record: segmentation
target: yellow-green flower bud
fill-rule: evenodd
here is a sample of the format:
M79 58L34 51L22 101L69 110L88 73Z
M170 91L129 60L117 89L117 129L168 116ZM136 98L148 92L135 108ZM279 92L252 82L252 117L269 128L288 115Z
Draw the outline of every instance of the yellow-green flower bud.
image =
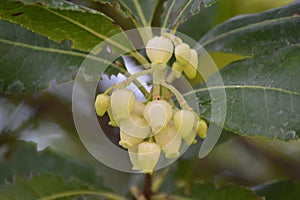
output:
M173 112L172 107L167 101L163 100L153 100L155 101L148 102L146 106L145 107L143 115L145 119L149 124L151 126L152 130L154 133L158 133L161 129L167 126L169 122L172 117Z
M110 97L108 95L104 94L98 94L96 98L95 105L96 112L98 116L103 116L109 107L110 103Z
M195 122L196 121L194 112L189 110L180 110L175 113L173 118L176 129L179 135L184 139L189 136L191 132L193 129Z
M183 69L183 68L180 63L176 62L174 62L172 66L172 71L173 69L175 73L175 77L178 78L181 76Z
M136 98L135 97L134 93L130 90L124 89L118 89L114 91L113 90L111 97L111 107L113 116L118 125L119 125L122 120L124 120L128 119L134 107Z
M121 139L119 143L122 147L127 148L131 148L132 146L141 142L148 136L150 132L150 128L146 121L142 118L134 115L131 115L129 119L121 121L120 126L120 139Z
M146 50L147 55L151 61L153 63L162 64L166 64L169 60L171 57L173 53L173 46L172 42L168 39L164 37L157 37L157 36L147 41Z
M191 51L189 45L185 43L184 43L177 45L175 48L175 53L176 61L178 61L182 66L186 66L188 63L190 59L190 53Z
M198 122L198 126L197 130L198 136L202 139L204 139L206 137L208 126L207 128L207 123L203 120L199 120Z
M160 156L161 150L158 144L151 142L143 142L138 145L138 159L140 167L143 173L152 173L158 162Z
M132 114L138 116L142 117L143 115L144 110L145 106L145 104L140 101L135 101L134 110L133 108Z
M162 131L155 135L155 139L156 143L160 146L165 155L166 158L175 158L179 156L179 151L181 144L181 137L178 135L174 126L168 126L168 127L163 129Z
M190 58L189 63L185 66L183 70L186 75L189 79L192 79L196 77L197 73L198 59L198 55L196 50L192 49L190 51Z

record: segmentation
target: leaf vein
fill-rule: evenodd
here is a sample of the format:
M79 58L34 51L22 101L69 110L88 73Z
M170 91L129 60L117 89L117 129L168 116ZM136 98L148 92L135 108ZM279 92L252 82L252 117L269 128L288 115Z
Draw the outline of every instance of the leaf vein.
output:
M256 27L263 25L268 25L270 23L282 21L288 20L292 18L300 18L300 16L290 16L288 17L283 17L275 19L262 21L263 22L254 23L243 27L237 28L221 34L212 38L201 44L203 47L219 39L242 30L246 30L251 28Z
M36 46L23 43L16 42L8 40L5 40L0 38L0 42L7 44L12 45L14 48L18 46L20 47L27 48L40 51L55 53L61 54L70 55L78 57L86 58L88 55L88 58L99 62L104 63L113 67L119 70L123 73L127 73L125 72L127 71L106 60L99 57L94 56L85 54L83 53L71 51L58 49L43 47Z
M184 96L190 95L190 94L198 92L202 92L211 90L226 89L243 89L241 88L248 89L255 89L268 90L280 92L289 94L298 95L300 96L300 92L294 91L290 91L285 89L279 88L270 87L255 85L229 85L225 86L216 86L205 88L196 89L196 90L189 92L185 93Z

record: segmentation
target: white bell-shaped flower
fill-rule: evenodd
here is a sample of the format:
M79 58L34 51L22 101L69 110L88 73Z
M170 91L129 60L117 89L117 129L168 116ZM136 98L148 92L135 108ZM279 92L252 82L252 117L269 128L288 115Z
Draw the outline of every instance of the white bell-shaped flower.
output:
M103 116L109 107L110 105L110 97L108 95L104 94L98 94L95 101L95 106L96 112L98 116Z
M171 57L173 53L173 45L171 41L171 40L161 36L159 37L157 36L147 41L146 50L147 55L151 61L153 63L162 64L166 64L169 60Z
M174 126L168 126L168 127L163 129L162 131L155 135L155 139L156 143L160 146L165 155L166 158L175 158L179 156L179 151L181 144L181 138L177 132Z
M152 173L158 162L160 156L161 150L158 144L151 142L143 142L138 145L138 159L139 165L143 173Z
M190 51L190 58L189 62L183 69L184 72L189 79L191 79L195 78L197 74L198 58L198 54L196 50L192 49Z
M195 144L196 142L196 138L195 140L197 133L197 132L196 128L193 128L193 129L189 134L184 137L183 138L183 139L187 145Z
M179 110L174 114L173 118L176 129L178 133L183 139L189 136L191 131L192 131L196 120L194 112L189 110Z
M129 119L121 121L120 126L120 139L119 143L122 147L127 148L131 148L132 146L141 142L150 134L150 128L148 124L143 118L134 115L130 115Z
M175 47L175 53L176 61L180 63L182 66L186 66L189 63L191 50L190 49L189 45L185 43L182 43L176 46Z
M128 119L134 107L136 98L134 94L131 90L123 89L118 89L114 91L113 90L111 97L111 106L112 112L114 119L118 125L119 125L122 120L124 120Z
M129 158L133 167L131 168L134 170L141 170L141 169L138 158L138 145L134 145L134 146L128 149Z
M199 117L196 113L194 113L195 119L195 123L194 123L192 131L191 130L190 134L183 138L183 139L187 145L195 144L197 142L196 138L198 125Z
M135 137L121 130L120 131L120 138L119 145L126 149L132 148L134 144L135 145L141 143L144 139L145 138Z
M173 112L172 107L167 101L163 100L153 100L155 101L148 102L146 106L145 107L143 115L145 119L150 125L154 133L158 133L161 129L167 126L169 122L172 117Z

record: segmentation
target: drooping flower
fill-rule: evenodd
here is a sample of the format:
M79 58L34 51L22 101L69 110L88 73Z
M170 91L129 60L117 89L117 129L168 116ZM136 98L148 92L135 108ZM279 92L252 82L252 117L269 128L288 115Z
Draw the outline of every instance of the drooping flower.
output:
M179 151L181 144L181 138L173 125L172 125L165 128L162 131L155 135L155 139L156 143L160 146L165 155L166 158L175 158L179 156Z
M134 107L136 99L134 94L132 91L125 89L118 89L114 91L113 90L111 97L111 107L113 116L117 124L119 125L122 120L124 120L128 119Z
M154 133L158 133L161 129L167 126L169 122L172 117L173 112L172 107L167 101L163 100L153 100L155 101L148 102L144 110L144 115L143 115L145 119L149 124L151 126L152 130Z
M183 69L184 72L189 79L192 79L196 77L197 73L198 59L198 55L196 50L192 49L190 51L190 58L189 62Z
M161 152L161 150L158 144L151 142L143 142L138 145L138 159L139 165L143 173L152 173L158 162Z
M160 37L157 36L147 41L146 50L147 55L153 64L166 64L169 60L171 57L173 53L173 46L172 42L168 39L164 37L160 36Z
M186 66L188 63L190 59L190 55L191 51L189 45L185 43L182 43L178 45L175 48L175 53L176 61L180 63L182 66Z
M141 142L149 135L150 131L150 127L144 119L138 116L132 115L129 118L129 119L121 121L120 126L120 139L119 144L125 148L131 148L132 146Z

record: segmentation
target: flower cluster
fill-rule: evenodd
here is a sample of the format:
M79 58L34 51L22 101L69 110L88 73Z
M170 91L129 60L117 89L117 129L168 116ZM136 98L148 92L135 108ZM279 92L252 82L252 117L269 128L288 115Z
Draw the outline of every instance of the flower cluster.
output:
M130 160L134 170L139 170L145 173L152 173L158 162L162 153L167 159L179 157L180 153L180 148L184 140L188 146L196 142L195 138L198 132L199 138L206 138L207 124L190 108L181 95L174 87L167 83L159 76L161 80L156 80L156 84L161 83L152 89L153 94L152 98L144 102L137 100L135 94L130 90L126 89L126 84L135 79L139 74L135 74L128 78L128 80L108 89L105 93L97 95L95 103L96 112L98 116L102 116L107 112L110 118L109 124L120 128L120 138L119 145L128 150ZM161 73L162 68L157 68L156 65L166 66L172 56L175 55L176 60L172 65L173 71L176 71L175 78L179 76L183 71L188 78L194 78L197 72L198 58L197 52L181 41L181 39L171 34L164 34L164 36L155 37L149 40L146 47L146 53L152 64L153 68L140 74L153 73L153 80L156 76L154 74ZM172 99L161 92L162 86L175 95L180 105L180 109L176 107Z

